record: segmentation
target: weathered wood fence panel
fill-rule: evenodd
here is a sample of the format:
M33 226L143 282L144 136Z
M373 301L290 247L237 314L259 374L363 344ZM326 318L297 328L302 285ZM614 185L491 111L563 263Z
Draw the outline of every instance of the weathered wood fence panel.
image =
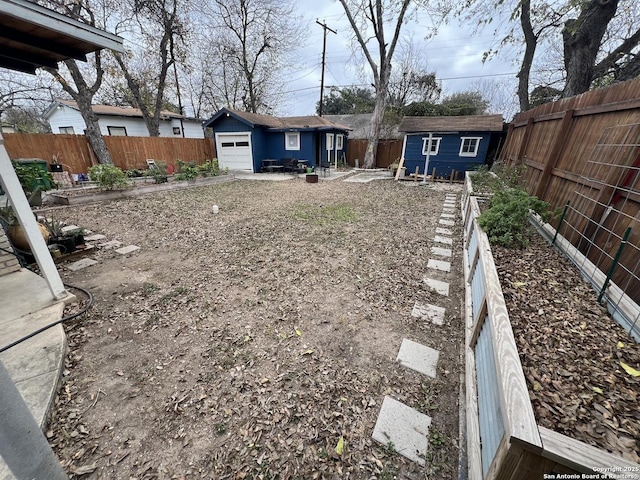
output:
M399 160L402 153L403 140L381 140L378 145L375 168L387 168L394 162ZM362 139L349 139L347 146L347 161L348 165L354 167L356 158L359 162L359 167L363 167L363 162L368 142Z
M150 137L124 137L108 136L104 139L115 165L123 169L147 169L146 159L152 159L176 166L178 160L200 164L216 156L213 141L209 139ZM20 158L39 158L51 163L61 163L69 173L86 173L88 169L97 162L87 140L83 135L37 134L16 133L3 135L7 152L12 160Z
M640 245L640 129L631 126L640 124L640 78L541 106L518 115L511 125L500 158L507 165L526 165L524 179L529 193L549 202L553 208L564 207L567 201L571 200L571 208L564 228L569 225L573 232L563 232L571 242L601 270L608 272L627 227L633 227L627 243L634 248L627 248L622 255L613 280L640 305L640 274L637 256Z

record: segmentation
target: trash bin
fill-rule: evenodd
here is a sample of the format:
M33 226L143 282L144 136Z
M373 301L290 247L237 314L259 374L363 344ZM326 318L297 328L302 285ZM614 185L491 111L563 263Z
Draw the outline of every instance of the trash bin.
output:
M39 185L43 191L51 190L52 186L49 173L49 169L47 161L41 159L34 158L30 159L20 159L16 160L16 163L27 167L34 166L38 168L42 172L38 179L34 180L31 185L26 186L31 190L35 190Z

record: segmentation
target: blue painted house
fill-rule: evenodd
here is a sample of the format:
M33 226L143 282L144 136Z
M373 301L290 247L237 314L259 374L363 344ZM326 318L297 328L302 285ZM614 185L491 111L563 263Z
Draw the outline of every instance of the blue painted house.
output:
M454 116L424 117L410 116L404 117L399 126L399 131L404 133L403 156L407 174L414 174L417 166L420 174L424 174L426 164L427 175L431 175L434 168L436 177L449 177L453 171L460 172L465 172L485 163L490 148L497 148L496 140L500 138L503 128L503 120L502 115L478 115L474 116Z
M265 159L279 160L285 158L294 158L298 160L306 160L308 166L314 167L321 164L333 163L346 154L348 127L336 124L322 117L314 116L292 117L280 117L244 112L223 108L202 125L213 129L217 156L221 168L228 168L232 170L247 170L255 172L261 171Z

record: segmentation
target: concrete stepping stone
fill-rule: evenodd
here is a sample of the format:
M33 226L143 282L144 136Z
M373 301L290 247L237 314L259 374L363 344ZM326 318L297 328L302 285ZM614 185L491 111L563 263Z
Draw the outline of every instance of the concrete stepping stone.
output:
M439 326L443 325L444 321L445 308L429 304L423 304L416 302L412 310L411 314L412 316L432 323Z
M451 219L455 218L455 214L449 213L442 213L440 217L443 218L447 218Z
M448 245L452 245L453 241L451 238L445 237L438 235L437 234L434 238L434 240L435 242L444 244Z
M81 229L81 227L74 225L66 225L60 229L63 234L67 234Z
M436 378L437 364L439 356L439 351L405 338L402 342L396 361L407 367L432 378Z
M99 244L98 245L99 248L106 249L111 249L120 247L123 243L116 240L111 241Z
M131 253L140 249L140 247L135 245L130 245L114 250L121 255L125 255Z
M451 257L452 255L452 250L447 248L432 246L431 248L431 252L432 254L444 257Z
M372 436L374 440L385 446L393 446L396 452L419 464L424 466L429 443L429 428L431 424L431 418L404 404L388 396L385 396Z
M451 235L453 234L452 230L440 227L436 227L435 232L438 234L447 235Z
M451 271L451 263L446 261L439 260L433 259L429 259L427 264L427 268L429 268L440 271L449 272Z
M85 241L97 241L106 239L106 236L101 234L92 234L94 235L86 236L85 237Z
M67 266L68 269L72 271L77 271L88 267L94 265L98 263L96 260L89 258L86 258L79 260L68 265Z
M447 282L429 278L425 276L423 280L426 284L428 288L437 293L444 296L449 296L449 283Z
M453 226L455 225L455 221L444 219L439 219L439 224L447 226Z
M443 209L443 213L455 213L455 209L454 208L446 207L446 205Z

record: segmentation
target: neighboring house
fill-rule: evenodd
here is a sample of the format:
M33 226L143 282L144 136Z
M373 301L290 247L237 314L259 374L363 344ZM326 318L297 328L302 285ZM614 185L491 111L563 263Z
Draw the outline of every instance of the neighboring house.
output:
M346 151L348 127L334 123L322 117L314 116L292 117L280 117L244 112L224 108L203 124L213 129L218 160L222 168L257 171L261 170L263 160L268 159L294 158L307 161L309 166L315 166L324 163L338 161Z
M431 174L435 167L437 177L447 177L451 175L452 171L463 172L473 169L486 162L488 153L497 148L503 129L503 115L478 115L476 116L404 117L399 127L399 131L405 133L403 149L404 164L407 173L414 173L417 166L420 174L424 174L426 162L427 174ZM431 141L429 146L429 137Z
M351 128L349 135L349 140L366 140L371 127L372 112L362 114L325 115L322 117L338 124L347 126ZM384 140L399 139L403 137L399 132L397 123L390 124L383 122L380 139Z
M149 136L149 134L140 109L128 107L120 107L105 105L93 105L92 109L98 117L98 121L102 135L107 136ZM52 104L43 116L49 123L54 134L83 134L86 126L75 101L59 100ZM162 111L160 117L160 123L159 128L161 137L186 138L205 138L201 120L185 117L174 112Z

